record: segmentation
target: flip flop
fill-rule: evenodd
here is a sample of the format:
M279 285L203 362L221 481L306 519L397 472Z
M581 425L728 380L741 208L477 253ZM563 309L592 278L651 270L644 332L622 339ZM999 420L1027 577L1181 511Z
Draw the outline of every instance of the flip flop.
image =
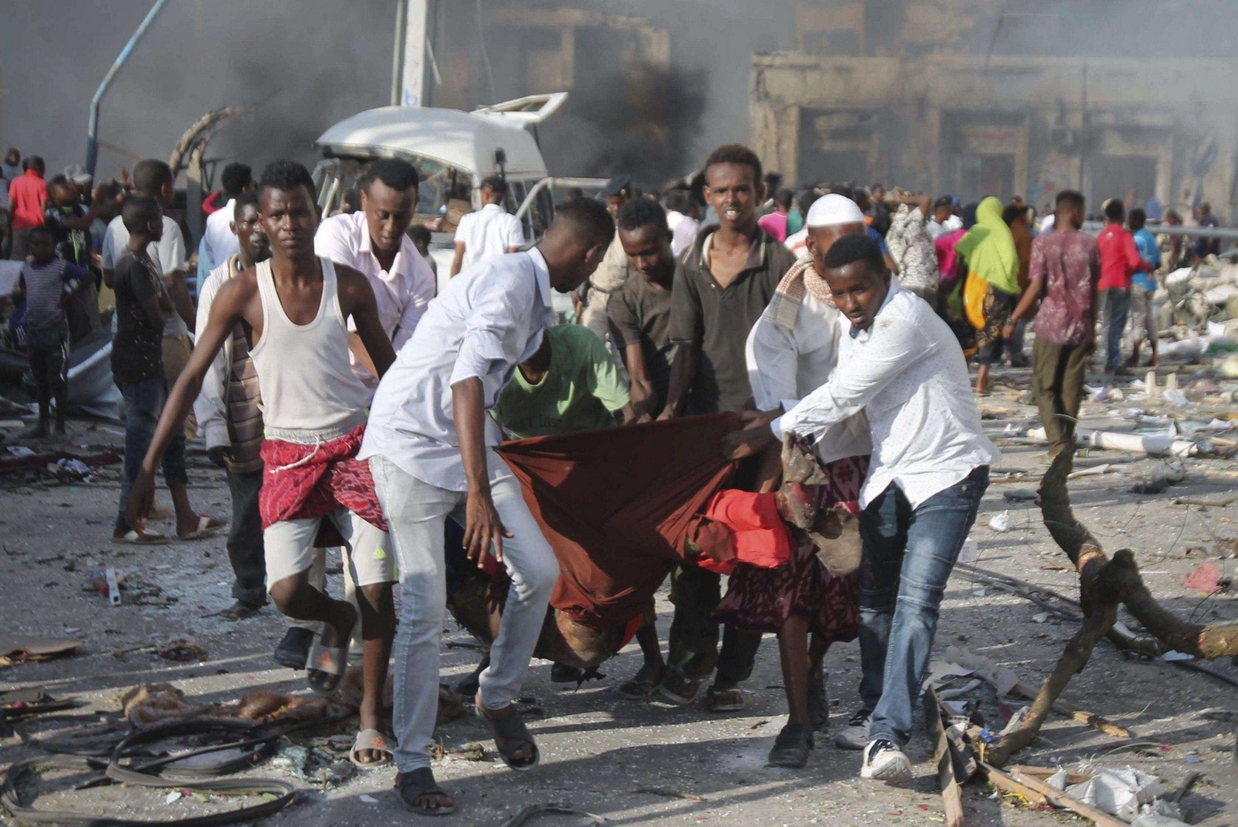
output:
M639 680L633 679L623 683L618 689L619 694L625 698L635 700L643 700L648 698L657 693L661 682L648 679L643 679Z
M357 617L357 611L350 604L346 604L353 615L353 622L335 647L327 643L328 635L335 631L335 627L328 623L323 623L322 631L310 650L305 664L308 685L316 693L322 695L332 694L339 685L347 669L348 661L349 638Z
M200 514L197 528L189 533L184 535L177 535L179 541L191 541L209 537L217 533L226 526L225 522L216 520L208 515Z
M475 700L475 715L489 726L501 759L510 768L516 771L523 772L533 770L540 762L540 752L534 739L517 712L498 719L487 716L479 695ZM533 758L524 763L516 763L513 757L514 753L526 744L532 748Z
M414 803L419 796L436 795L451 799L448 795L435 781L431 767L422 767L407 773L398 773L395 779L395 789L404 807L417 814L427 816L444 816L454 813L454 803L434 808L418 807Z
M375 729L366 729L358 733L348 758L358 769L365 770L381 767L391 764L393 760L393 750L387 737ZM370 762L363 762L358 759L358 752L368 750L384 753L386 758Z
M166 544L170 541L167 537L157 532L139 532L136 530L130 529L126 534L119 538L113 537L111 542L116 543L143 545L159 545Z

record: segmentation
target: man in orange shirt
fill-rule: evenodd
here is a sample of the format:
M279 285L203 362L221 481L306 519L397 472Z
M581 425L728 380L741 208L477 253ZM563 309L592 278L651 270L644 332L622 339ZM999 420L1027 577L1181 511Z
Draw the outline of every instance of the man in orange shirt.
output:
M45 169L44 160L38 156L31 156L23 160L24 175L11 182L9 189L9 206L13 239L11 254L12 258L19 261L25 259L31 230L44 224L44 209L47 199L47 186L43 176Z

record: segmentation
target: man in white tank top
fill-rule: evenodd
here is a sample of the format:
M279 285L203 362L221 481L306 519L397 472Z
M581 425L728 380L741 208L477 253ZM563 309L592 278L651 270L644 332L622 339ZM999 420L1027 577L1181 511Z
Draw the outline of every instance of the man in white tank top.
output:
M540 244L529 251L502 255L467 267L434 299L375 396L362 457L370 459L375 484L400 557L402 613L395 665L396 786L403 803L419 812L443 811L453 803L434 783L429 751L438 703L439 642L446 599L444 526L448 517L464 527L466 556L482 565L490 555L508 571L511 582L487 669L480 674L476 709L492 728L500 756L512 769L528 770L538 763L537 747L514 707L560 571L555 556L524 500L519 484L494 449L502 439L497 425L486 415L519 365L538 350L544 329L556 322L550 291L569 292L585 281L603 257L615 228L600 202L580 200L561 209Z
M314 541L323 517L329 517L350 548L347 561L357 586L363 648L363 694L360 732L353 751L353 761L366 764L389 762L393 748L379 730L378 716L394 630L392 595L394 561L381 512L376 507L368 467L355 459L365 429L367 389L350 369L347 320L351 317L380 377L395 359L391 344L380 322L373 292L364 274L314 255L314 234L318 221L312 178L302 165L278 160L267 167L259 184L261 223L271 243L272 258L236 275L217 291L206 327L167 402L128 504L128 517L142 524L151 506L154 470L177 429L181 428L217 352L242 322L252 331L250 355L258 374L266 433L262 448L264 480L260 496L268 590L279 611L295 619L322 622L323 631L306 664L311 688L330 693L338 685L347 664L347 646L359 612L346 601L333 600L307 582Z

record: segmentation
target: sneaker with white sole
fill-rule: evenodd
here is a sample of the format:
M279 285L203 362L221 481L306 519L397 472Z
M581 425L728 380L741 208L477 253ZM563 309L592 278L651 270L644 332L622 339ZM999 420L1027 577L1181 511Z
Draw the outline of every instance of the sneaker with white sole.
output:
M869 740L869 727L871 715L871 710L861 709L851 716L846 725L834 738L834 743L837 748L848 750L860 751L865 749Z
M908 780L912 778L912 769L909 759L894 742L886 738L878 738L867 745L864 751L861 778L874 779L888 782Z

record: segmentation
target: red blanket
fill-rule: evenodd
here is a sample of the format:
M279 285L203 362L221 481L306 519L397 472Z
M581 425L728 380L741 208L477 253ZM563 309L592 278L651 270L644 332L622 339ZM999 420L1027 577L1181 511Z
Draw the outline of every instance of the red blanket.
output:
M261 452L264 468L259 504L263 528L280 521L319 517L344 507L383 531L388 530L375 493L373 480L367 463L356 459L366 427L362 425L341 437L314 446L269 439L263 442Z
M694 518L727 482L734 467L721 456L720 437L741 426L734 413L677 419L643 425L533 438L504 444L498 449L522 485L525 499L557 556L562 571L550 603L579 623L600 629L626 625L641 612L672 568L684 558L684 542Z

